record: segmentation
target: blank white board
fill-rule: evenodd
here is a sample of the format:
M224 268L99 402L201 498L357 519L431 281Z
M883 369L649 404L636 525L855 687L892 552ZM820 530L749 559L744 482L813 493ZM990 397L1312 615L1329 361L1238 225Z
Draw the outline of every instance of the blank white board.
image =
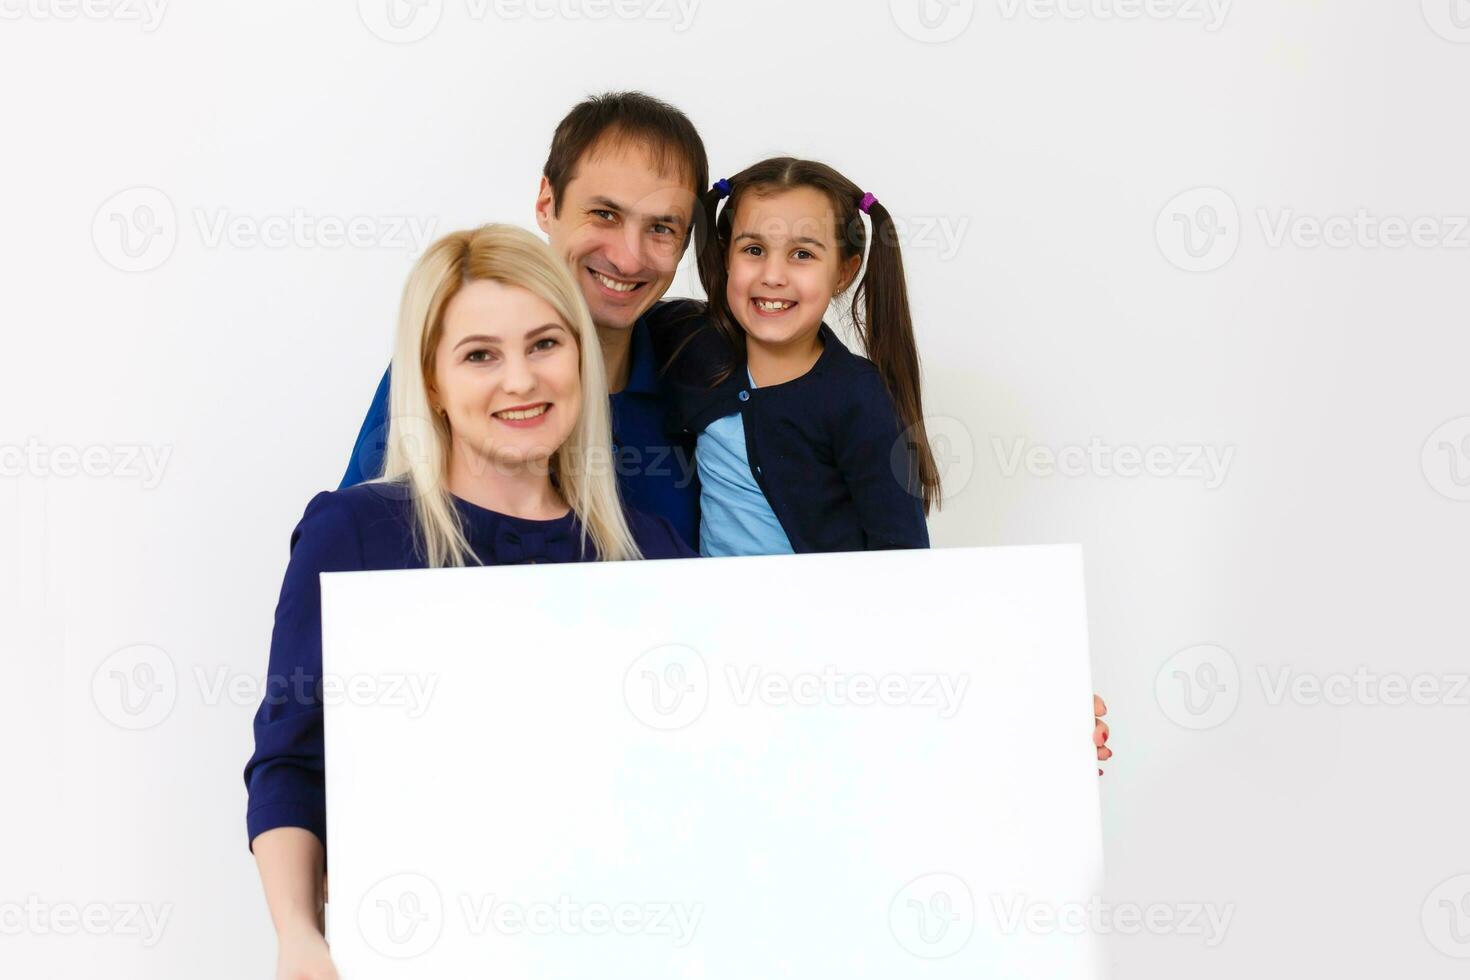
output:
M1086 910L1101 888L1102 856L1081 555L1077 546L1023 547L323 574L329 882L328 937L345 980L410 977L733 980L853 978L1099 978L1101 940L1086 927Z

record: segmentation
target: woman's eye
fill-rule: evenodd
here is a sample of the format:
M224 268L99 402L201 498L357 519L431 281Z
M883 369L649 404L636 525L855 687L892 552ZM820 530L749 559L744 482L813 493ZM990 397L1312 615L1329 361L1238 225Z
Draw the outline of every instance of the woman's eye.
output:
M477 349L469 352L466 356L466 360L472 363L483 363L488 361L492 356L490 351L482 349Z
M533 350L549 350L559 345L558 341L552 338L545 338L533 344Z

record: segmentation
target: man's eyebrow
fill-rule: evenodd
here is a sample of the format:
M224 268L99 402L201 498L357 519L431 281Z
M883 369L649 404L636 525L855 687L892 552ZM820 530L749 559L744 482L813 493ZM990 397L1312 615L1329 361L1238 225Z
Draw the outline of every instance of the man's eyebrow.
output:
M600 196L595 196L589 200L589 206L622 212L624 208L622 205L608 198Z
M457 349L466 344L474 342L491 343L497 344L501 342L501 338L492 335L482 334L474 334L461 339L453 349ZM558 322L549 322L526 332L525 338L529 340L549 331L566 329L564 325Z
M589 207L605 209L623 213L627 210L624 206L608 198L601 196L595 196L588 201ZM646 216L649 220L667 223L687 223L689 219L683 215L675 213Z

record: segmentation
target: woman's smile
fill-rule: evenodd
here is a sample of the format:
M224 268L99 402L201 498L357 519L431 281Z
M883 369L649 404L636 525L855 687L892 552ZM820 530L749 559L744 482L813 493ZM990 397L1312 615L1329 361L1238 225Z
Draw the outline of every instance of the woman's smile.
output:
M540 425L544 422L553 406L548 402L541 402L528 405L516 406L491 413L494 418L507 425L517 428L528 428Z

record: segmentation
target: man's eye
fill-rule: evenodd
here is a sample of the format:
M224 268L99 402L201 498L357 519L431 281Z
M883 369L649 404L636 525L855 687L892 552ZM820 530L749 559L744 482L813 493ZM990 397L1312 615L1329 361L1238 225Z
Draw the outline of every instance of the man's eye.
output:
M656 234L663 235L671 235L675 234L675 229L665 224L656 224L653 226L653 230Z
M616 216L614 212L604 209L595 209L590 213L604 220L609 221L615 220Z

